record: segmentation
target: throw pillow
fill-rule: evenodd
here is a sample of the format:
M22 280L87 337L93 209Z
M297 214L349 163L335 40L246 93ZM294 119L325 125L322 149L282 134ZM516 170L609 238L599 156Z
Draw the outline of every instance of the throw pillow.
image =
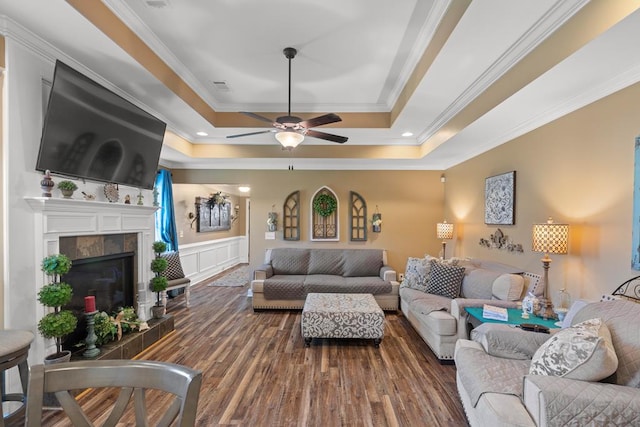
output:
M613 374L618 366L618 360L613 347L609 330L599 317L584 321L569 328L563 329L553 335L537 350L532 359L529 374L555 376L586 381L599 381Z
M180 261L180 257L178 252L172 251L174 252L168 252L161 254L161 257L167 260L168 267L163 274L168 280L180 279L185 277Z
M417 258L409 257L406 266L404 279L402 283L402 287L406 287L424 292L426 292L431 266L428 259L424 258Z
M522 276L514 274L502 274L493 282L492 291L492 299L511 301L516 301L520 299L524 286L524 279Z
M427 287L427 292L433 294L444 296L452 299L458 297L464 275L465 268L441 263L434 260L430 261L431 267L430 275Z

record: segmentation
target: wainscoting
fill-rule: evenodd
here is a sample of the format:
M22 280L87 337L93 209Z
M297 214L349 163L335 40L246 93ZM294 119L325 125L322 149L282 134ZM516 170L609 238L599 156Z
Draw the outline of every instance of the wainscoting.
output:
M237 236L228 238L214 240L190 244L182 245L179 248L181 263L185 274L191 281L191 286L203 280L219 273L240 263L248 263L247 236Z

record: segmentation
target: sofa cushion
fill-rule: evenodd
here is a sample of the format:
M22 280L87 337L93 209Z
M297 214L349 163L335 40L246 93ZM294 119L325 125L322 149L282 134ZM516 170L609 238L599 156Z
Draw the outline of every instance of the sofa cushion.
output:
M272 250L272 254L271 263L274 275L303 275L308 273L310 254L308 249L290 248L278 248Z
M329 275L336 275L343 276L343 271L345 259L343 250L333 249L324 249L322 250L311 250L309 262L308 274L314 275L318 274Z
M493 285L496 279L503 273L496 271L489 270L481 268L476 268L465 272L461 287L461 296L465 298L474 299L491 299L493 291Z
M430 257L418 258L410 257L408 258L405 270L405 276L401 287L406 287L424 292L426 292L428 282L431 269Z
M349 277L378 276L383 265L383 259L382 250L372 249L355 249L351 250L344 250L345 262L343 276Z
M464 276L465 268L457 266L440 263L434 260L431 260L431 270L427 288L428 293L439 295L453 299L457 297L460 293L461 284Z
M352 293L381 294L390 293L392 289L391 283L384 281L377 277L349 277L345 278L341 276L329 275L309 275L305 278L304 285L304 289L306 293Z
M601 318L606 324L611 334L614 348L618 359L618 367L614 380L616 384L640 388L640 334L637 326L640 322L640 305L630 301L610 301L589 304L577 313L574 318L573 324L595 317Z
M492 299L512 301L519 301L524 287L524 279L521 275L511 274L502 274L493 282L492 289Z
M580 323L572 327L560 330L545 342L541 346L533 356L530 368L530 374L555 376L586 381L599 381L611 375L617 370L618 360L612 345L610 331L600 318L594 318Z
M266 299L303 299L306 297L306 293L304 289L304 281L306 277L305 275L275 275L263 282L264 295Z
M439 295L433 294L424 294L428 296L425 298L418 298L414 300L410 303L410 307L413 312L422 314L427 315L435 311L444 311L449 312L451 308L451 299Z

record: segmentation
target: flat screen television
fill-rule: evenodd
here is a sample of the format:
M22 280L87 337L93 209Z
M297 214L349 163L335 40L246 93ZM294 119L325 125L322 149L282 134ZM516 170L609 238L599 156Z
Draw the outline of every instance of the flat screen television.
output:
M43 129L36 170L41 171L49 170L54 174L102 182L113 183L147 189L153 188L155 180L166 124L98 83L57 60Z

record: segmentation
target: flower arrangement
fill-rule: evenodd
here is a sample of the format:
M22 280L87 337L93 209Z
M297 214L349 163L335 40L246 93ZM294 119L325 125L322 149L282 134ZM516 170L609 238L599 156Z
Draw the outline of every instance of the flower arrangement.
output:
M382 221L381 214L377 212L373 214L372 219L372 231L376 232L380 232L381 230Z
M327 217L333 214L337 208L337 203L336 199L332 196L328 194L320 194L314 198L313 204L313 208L316 213L323 217Z
M267 221L268 231L276 231L277 227L277 213L275 212L269 212Z
M105 312L99 312L94 317L94 330L97 338L96 342L96 346L101 346L115 340L120 340L123 334L135 331L141 331L149 328L147 323L139 319L132 307L126 307L121 309L116 313L111 316Z
M212 194L211 195L207 201L208 207L212 208L217 205L222 206L226 204L228 196L224 195L223 195L221 191Z

